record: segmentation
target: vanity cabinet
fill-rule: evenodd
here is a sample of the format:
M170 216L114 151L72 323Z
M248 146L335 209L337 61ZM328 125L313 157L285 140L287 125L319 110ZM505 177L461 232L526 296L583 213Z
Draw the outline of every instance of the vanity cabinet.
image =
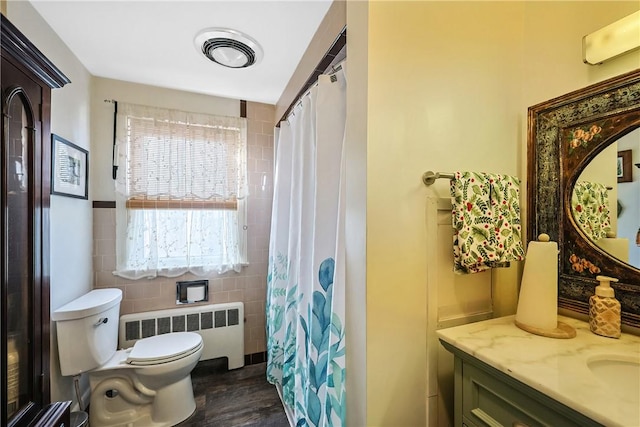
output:
M1 272L0 325L0 367L2 379L0 425L12 427L40 425L55 426L69 425L69 402L59 402L50 405L49 356L49 204L50 182L50 96L52 88L59 88L70 81L15 27L2 14L1 19L1 60L0 65L2 109L0 156L0 221L2 225L0 236L0 268Z
M491 426L526 427L543 426L566 427L577 427L600 426L599 424L529 387L478 360L466 355L462 355L446 344L445 348L455 353L454 366L454 384L455 389L454 418L456 426L476 427Z
M563 427L568 426L640 426L640 412L637 371L632 369L640 360L640 336L623 333L620 339L607 338L591 333L588 322L559 315L558 320L574 328L577 336L570 339L557 339L534 335L515 326L515 316L511 315L438 330L437 335L444 348L454 355L454 372L447 378L454 389L454 418L456 427L504 426L508 427L539 426Z

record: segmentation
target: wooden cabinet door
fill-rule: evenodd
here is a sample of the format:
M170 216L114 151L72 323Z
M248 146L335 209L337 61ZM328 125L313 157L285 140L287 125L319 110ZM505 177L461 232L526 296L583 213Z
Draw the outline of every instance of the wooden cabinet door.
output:
M42 292L43 288L44 266L42 206L43 178L42 164L43 152L48 149L42 136L41 106L43 102L43 88L26 75L18 66L3 58L1 65L3 118L2 123L2 143L0 147L0 219L2 226L0 253L2 280L2 312L3 352L5 362L2 366L4 381L3 425L23 425L22 420L32 419L46 402L45 391L49 389L45 379L48 373L48 336L45 332Z
M0 159L0 219L2 231L0 237L0 373L3 380L0 389L0 426L19 427L32 425L33 421L48 414L53 419L50 402L49 353L49 216L50 184L50 103L51 89L62 87L71 81L33 45L4 15L0 14L0 100L2 104Z

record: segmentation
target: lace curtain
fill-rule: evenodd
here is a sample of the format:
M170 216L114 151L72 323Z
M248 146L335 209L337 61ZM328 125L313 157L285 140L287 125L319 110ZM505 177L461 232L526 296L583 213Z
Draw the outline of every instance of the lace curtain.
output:
M118 169L116 184L116 270L114 274L131 279L160 276L174 277L190 272L200 276L214 272L239 271L247 261L246 226L247 169L246 162L246 118L223 117L129 104L119 103L116 121L116 141L115 158Z

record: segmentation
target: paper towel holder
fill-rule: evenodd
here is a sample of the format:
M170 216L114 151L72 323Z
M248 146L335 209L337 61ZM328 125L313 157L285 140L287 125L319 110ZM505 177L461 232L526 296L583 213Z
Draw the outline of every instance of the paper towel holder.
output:
M529 243L525 263L520 290L517 310L515 318L515 324L518 328L533 334L551 338L568 339L576 336L575 328L557 319L557 255L558 251L556 242L551 242L549 235L543 233L538 236L538 240ZM540 276L539 271L547 272L553 277Z
M208 301L208 280L195 280L193 281L180 281L176 282L176 304L189 304ZM193 292L199 295L197 300L190 300L188 295Z

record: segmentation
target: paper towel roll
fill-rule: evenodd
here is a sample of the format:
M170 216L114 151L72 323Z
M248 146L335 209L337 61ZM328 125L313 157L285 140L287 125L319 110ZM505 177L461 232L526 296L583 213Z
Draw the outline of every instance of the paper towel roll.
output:
M201 301L205 299L205 287L203 286L189 286L187 289L187 301L190 302L196 302Z
M541 235L538 241L530 242L528 246L519 297L516 318L516 322L538 329L551 330L557 328L558 256L557 242L548 241L548 236Z
M629 240L626 238L602 238L597 241L597 245L605 251L617 258L625 262L629 263Z

